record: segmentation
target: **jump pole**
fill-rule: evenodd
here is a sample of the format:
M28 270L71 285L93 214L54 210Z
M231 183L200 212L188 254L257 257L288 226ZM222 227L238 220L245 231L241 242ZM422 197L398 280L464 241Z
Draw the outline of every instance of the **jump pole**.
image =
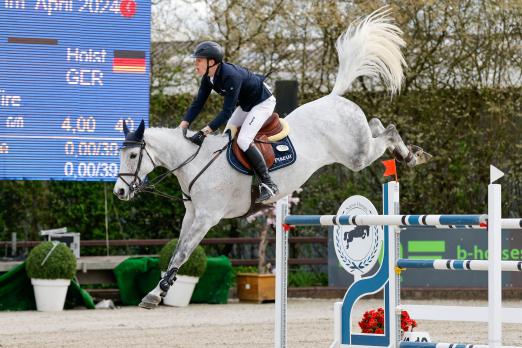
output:
M489 252L488 257L489 264L488 275L488 299L489 315L490 319L488 323L488 341L490 348L499 348L502 344L502 270L501 252L502 230L501 205L501 185L493 183L504 175L504 174L493 166L490 166L490 183L488 186L488 249Z
M293 215L287 216L286 223L298 226L314 226L365 225L390 225L404 227L412 226L419 227L452 228L463 228L486 229L488 225L488 215L484 214L456 215L399 215L394 215ZM511 218L509 219L501 219L500 223L502 228L511 229L522 229L522 219L518 218Z
M284 220L288 214L288 204L289 206L288 196L277 201L276 206L276 280L275 303L275 331L274 335L276 348L286 348L287 344L287 294L288 272L288 230L285 229Z

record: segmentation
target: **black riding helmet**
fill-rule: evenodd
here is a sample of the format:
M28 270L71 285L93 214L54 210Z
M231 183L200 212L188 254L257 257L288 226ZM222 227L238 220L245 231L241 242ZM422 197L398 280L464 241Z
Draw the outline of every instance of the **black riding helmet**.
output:
M203 58L214 59L217 63L222 62L224 55L224 50L221 45L215 42L211 41L205 41L198 44L195 49L191 57L194 58Z
M215 42L211 41L204 41L197 45L191 57L192 58L203 58L212 59L215 61L215 65L210 66L207 59L207 69L206 74L208 74L209 68L215 66L223 61L224 54L224 50L222 46Z

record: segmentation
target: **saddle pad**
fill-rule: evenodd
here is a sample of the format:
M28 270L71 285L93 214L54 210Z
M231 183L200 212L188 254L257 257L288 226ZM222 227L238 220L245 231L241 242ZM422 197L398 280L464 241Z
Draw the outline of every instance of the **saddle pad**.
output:
M288 166L294 163L296 159L296 153L292 143L288 136L278 141L271 143L274 151L275 156L275 160L273 165L269 168L269 172ZM231 166L238 171L244 174L249 175L254 175L253 171L246 168L241 164L234 154L231 148L232 143L230 143L227 148L227 159Z

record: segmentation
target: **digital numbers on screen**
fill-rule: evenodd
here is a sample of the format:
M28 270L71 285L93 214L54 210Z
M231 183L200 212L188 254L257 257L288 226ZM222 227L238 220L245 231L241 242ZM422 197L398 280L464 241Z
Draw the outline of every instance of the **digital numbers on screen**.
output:
M115 180L119 169L119 151L123 138L123 120L132 129L143 119L148 124L149 102L150 0L0 0L0 180L77 180L108 181Z

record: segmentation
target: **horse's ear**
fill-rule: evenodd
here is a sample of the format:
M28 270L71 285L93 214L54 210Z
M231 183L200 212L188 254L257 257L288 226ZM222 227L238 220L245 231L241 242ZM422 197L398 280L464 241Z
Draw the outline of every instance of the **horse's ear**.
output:
M129 130L126 124L125 120L123 120L123 131L125 136L127 136L129 132Z
M144 120L141 120L141 121L135 133L137 141L139 141L143 140L144 131L145 129L145 125Z

